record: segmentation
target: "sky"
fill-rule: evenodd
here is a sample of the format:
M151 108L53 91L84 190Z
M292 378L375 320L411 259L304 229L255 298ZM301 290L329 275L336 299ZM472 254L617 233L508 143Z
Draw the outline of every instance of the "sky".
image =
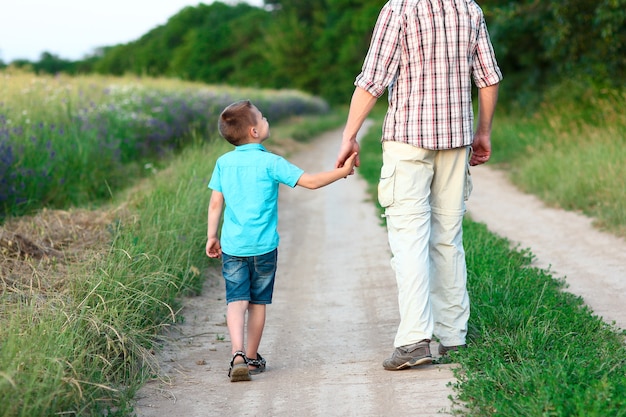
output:
M46 51L68 60L79 60L92 53L96 48L130 42L139 38L153 28L166 23L169 18L187 6L196 6L200 3L211 4L209 0L44 0L0 0L0 60L8 63L16 59L39 60L42 52ZM264 0L250 0L245 2L260 7ZM221 0L225 3L236 3L238 0Z

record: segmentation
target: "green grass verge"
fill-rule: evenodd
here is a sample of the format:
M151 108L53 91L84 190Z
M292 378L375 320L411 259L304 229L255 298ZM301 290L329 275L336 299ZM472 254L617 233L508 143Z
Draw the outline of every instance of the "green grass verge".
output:
M513 183L523 190L536 195L549 205L583 213L593 218L596 226L615 235L626 237L626 212L624 180L626 176L626 117L621 109L626 108L626 90L613 90L591 91L578 85L567 84L555 87L537 113L526 115L518 111L510 113L503 111L497 113L492 137L493 145L492 162L507 170Z
M472 313L470 319L468 341L470 348L453 354L453 360L460 365L454 372L457 378L454 387L462 404L457 413L469 416L531 417L536 416L626 416L626 350L623 333L603 322L584 306L581 299L565 291L563 282L555 279L545 271L530 267L532 256L531 252L512 248L510 242L489 232L484 225L465 219L464 232ZM381 119L377 117L377 122L362 142L361 167L358 172L370 183L374 200L381 162L380 137Z
M21 294L21 300L14 300L11 293L3 293L0 300L2 325L0 329L0 416L37 416L74 415L86 416L107 415L128 416L132 410L132 400L136 390L152 371L150 351L162 327L177 320L177 301L182 294L198 291L206 278L202 273L208 262L203 250L206 237L206 211L209 195L207 184L215 159L226 150L225 141L216 141L210 145L189 147L166 170L156 174L149 185L135 195L128 196L130 215L111 226L112 244L109 251L87 265L80 265L69 273L75 278L66 292L56 295Z

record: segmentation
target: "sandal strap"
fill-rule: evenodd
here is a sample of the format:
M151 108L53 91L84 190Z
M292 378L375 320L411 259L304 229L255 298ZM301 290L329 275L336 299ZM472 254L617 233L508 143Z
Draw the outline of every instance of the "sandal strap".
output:
M250 365L258 367L262 367L266 365L266 361L258 352L257 354L257 359L249 359L248 357L248 362L246 362Z
M233 356L230 362L230 367L232 368L234 365L234 361L237 356L239 356L243 358L245 364L249 364L249 360L243 351L236 351L233 355Z

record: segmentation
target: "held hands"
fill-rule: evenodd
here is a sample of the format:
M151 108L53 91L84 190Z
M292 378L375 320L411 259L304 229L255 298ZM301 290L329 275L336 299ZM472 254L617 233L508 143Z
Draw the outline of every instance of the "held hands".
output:
M341 168L347 165L351 166L348 176L354 174L354 167L360 167L360 161L359 156L360 146L356 140L351 140L349 141L343 141L340 149L338 155L335 167L337 168Z
M359 153L355 152L348 156L348 157L340 168L345 170L345 176L344 178L354 173L354 168L358 159L358 154Z
M211 238L210 237L207 241L205 250L208 257L213 258L220 258L222 254L221 245L219 240L215 237Z

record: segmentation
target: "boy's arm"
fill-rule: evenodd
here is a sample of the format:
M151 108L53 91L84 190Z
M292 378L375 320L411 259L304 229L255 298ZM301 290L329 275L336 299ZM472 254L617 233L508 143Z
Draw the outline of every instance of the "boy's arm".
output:
M354 167L357 154L355 151L347 159L342 167L327 171L314 174L303 173L298 180L297 185L310 189L316 189L330 184L342 178L346 178L350 174Z
M220 258L222 253L221 246L218 236L218 230L224 204L224 198L221 192L213 190L211 196L208 209L208 220L207 241L205 250L207 255L212 258Z

